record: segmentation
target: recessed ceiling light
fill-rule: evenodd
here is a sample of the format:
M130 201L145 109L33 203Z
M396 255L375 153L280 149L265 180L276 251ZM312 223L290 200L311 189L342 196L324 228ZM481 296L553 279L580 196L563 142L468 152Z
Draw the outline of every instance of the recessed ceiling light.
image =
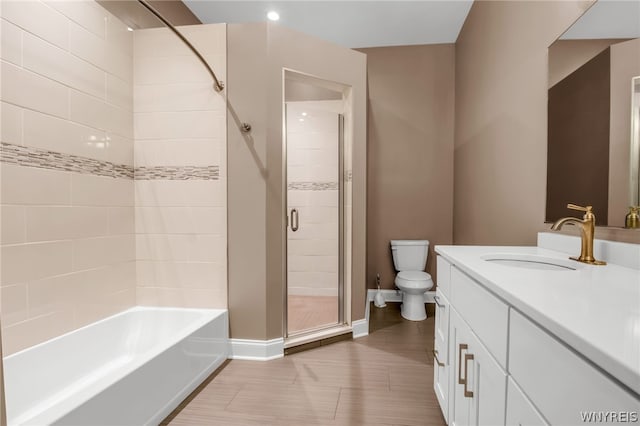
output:
M131 32L135 30L134 29L130 27L127 27L127 30Z
M267 18L272 21L278 21L280 18L279 14L275 11L269 11L267 14Z
M302 115L303 116L307 116L308 114L306 112L302 112L301 116Z
M300 122L304 122L305 120L302 118L299 119Z

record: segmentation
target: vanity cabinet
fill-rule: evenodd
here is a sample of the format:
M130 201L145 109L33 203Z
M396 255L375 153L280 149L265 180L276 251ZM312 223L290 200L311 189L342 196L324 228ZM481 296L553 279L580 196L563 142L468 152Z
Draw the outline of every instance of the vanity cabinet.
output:
M503 425L505 421L506 385L507 375L498 363L455 309L450 310L450 352L452 356L452 367L450 371L453 376L453 381L450 405L450 425L462 426L467 425Z
M544 329L539 326L443 257L438 256L438 280L434 355L434 388L446 421L450 426L479 425L559 425L584 423L582 416L592 413L614 413L634 419L640 409L640 398L634 393Z
M450 379L449 374L450 367L449 346L449 312L450 304L448 299L448 295L451 265L438 255L437 263L438 277L438 284L434 300L436 305L435 318L435 337L433 354L434 358L434 390L444 417L448 423L449 395L449 383Z

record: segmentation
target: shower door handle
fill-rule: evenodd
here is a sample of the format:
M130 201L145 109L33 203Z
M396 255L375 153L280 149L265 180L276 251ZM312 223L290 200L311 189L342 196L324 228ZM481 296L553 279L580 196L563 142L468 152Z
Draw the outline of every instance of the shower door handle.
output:
M294 233L295 232L299 229L299 214L297 209L292 209L291 212L291 229Z

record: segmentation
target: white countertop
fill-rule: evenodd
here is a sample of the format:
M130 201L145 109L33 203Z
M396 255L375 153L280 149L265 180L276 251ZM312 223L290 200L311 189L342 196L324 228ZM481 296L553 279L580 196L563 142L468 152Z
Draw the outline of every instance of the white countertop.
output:
M499 297L638 394L640 394L640 270L609 264L605 266L594 266L578 263L582 268L577 270L553 271L525 269L497 264L483 260L480 256L498 253L512 253L545 256L565 260L569 257L564 253L537 247L445 246L435 246L435 251L461 270L465 272Z

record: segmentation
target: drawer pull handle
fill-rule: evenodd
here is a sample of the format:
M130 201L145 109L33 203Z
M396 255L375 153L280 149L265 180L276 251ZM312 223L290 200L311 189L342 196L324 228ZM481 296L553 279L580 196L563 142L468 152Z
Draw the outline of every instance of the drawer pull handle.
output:
M466 384L466 374L465 372L465 377L463 380L462 375L462 364L463 362L462 351L468 349L468 345L466 344L459 344L458 368L458 384ZM465 369L466 371L466 366Z
M439 301L439 297L436 295L435 297L434 295L434 300L436 304L439 308L443 308L446 306Z
M445 364L441 362L438 358L438 351L434 349L432 352L435 360L438 366L443 367L445 366Z
M467 389L467 381L468 375L467 377L468 372L467 367L467 362L471 360L472 362L474 359L474 355L472 354L465 354L464 357L464 371L465 375L464 384L464 397L473 398L474 394L474 392Z

